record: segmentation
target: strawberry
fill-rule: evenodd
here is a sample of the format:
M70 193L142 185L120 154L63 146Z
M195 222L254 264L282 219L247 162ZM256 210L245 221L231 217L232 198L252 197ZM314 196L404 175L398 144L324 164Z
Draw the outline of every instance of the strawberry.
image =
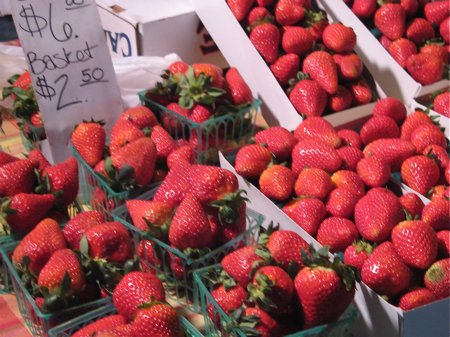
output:
M187 145L183 145L185 146L180 146L180 147L171 151L167 157L167 165L169 169L169 170L174 166L180 161L185 161L190 164L193 164L195 161L194 153L191 147Z
M439 179L440 172L439 168L435 161L426 156L422 155L416 155L409 158L405 160L401 166L401 175L403 182L417 192L425 196L431 188L435 185Z
M170 71L174 78L178 81L179 81L181 74L182 74L186 73L189 67L189 65L185 62L181 61L177 61L168 66L170 67L166 70Z
M38 275L41 270L55 251L66 248L66 243L62 232L57 222L51 219L44 219L30 232L22 239L15 249L12 256L15 261L16 262L21 265L22 269L28 269L33 275ZM22 264L24 263L23 258L28 255L30 261L28 267ZM40 247L37 251L36 247Z
M401 126L400 134L400 138L404 140L410 141L412 132L419 126L423 124L432 124L433 120L427 114L422 111L418 110L415 111L415 112L408 116L406 118L404 122Z
M284 270L288 270L291 261L295 261L302 269L303 265L301 257L301 248L307 248L308 244L300 235L295 232L287 230L277 230L271 233L267 241L266 245L275 261L280 264L280 265Z
M26 233L31 231L42 220L43 220L46 214L53 206L56 200L55 196L51 194L33 194L19 193L14 195L11 199L6 199L1 206L1 214L3 218L9 226L12 231L18 233Z
M278 29L275 25L268 23L264 23L254 27L251 32L249 38L252 43L267 63L273 64L277 60L278 56L278 47L280 40L280 33Z
M443 148L446 148L447 142L444 134L439 127L434 124L424 124L419 126L412 132L411 137L411 142L416 146L416 152L421 154L425 148L431 145L437 145Z
M124 325L127 323L124 317L119 314L115 314L117 315L112 315L104 317L98 320L87 325L76 332L71 337L89 337L94 334L97 336L106 330L119 326Z
M334 187L340 188L344 187L348 187L354 190L357 195L362 196L365 194L365 186L363 181L359 175L355 172L347 170L339 170L332 175L331 178Z
M238 326L242 323L242 328L250 334L258 336L276 336L280 335L280 331L281 327L278 321L280 319L271 316L268 312L260 308L251 308L244 308L236 310L232 310L230 316L233 323Z
M392 42L389 38L383 35L383 37L382 35L379 41L383 47L384 47L387 51L389 47Z
M313 140L304 140L297 143L292 152L292 171L297 175L306 167L315 167L320 168L329 173L331 173L339 169L342 165L342 161L334 148L321 142Z
M188 110L186 117L196 123L200 124L205 122L211 118L212 114L212 110L208 107L200 104L194 103L194 105L192 109ZM229 90L231 90L230 87ZM197 131L192 131L195 132Z
M355 206L359 200L362 196L357 194L353 187L341 187L333 190L328 195L325 203L327 212L330 215L334 217L351 218L353 217L354 210Z
M88 252L89 256L95 259L103 259L107 261L124 265L126 261L132 259L134 254L133 251L132 242L129 236L128 231L124 225L117 221L113 222L107 222L96 225L86 230L84 234L85 235L89 245L89 250Z
M399 301L399 308L405 311L411 310L428 304L436 301L436 297L428 289L420 287L414 287L409 289L408 289L406 293L402 295Z
M377 1L375 0L354 0L352 6L351 4L351 9L354 14L359 18L362 20L371 19L378 7L377 5Z
M411 41L417 46L421 46L427 41L435 38L435 32L430 22L422 18L415 18L410 21L406 27L406 31L405 33L407 38Z
M9 196L13 196L18 193L31 193L33 189L33 185L36 177L33 171L39 167L39 162L35 160L25 159L20 159L22 160L12 161L1 166L0 167L0 197Z
M409 57L410 56L418 53L417 46L410 40L405 38L401 38L392 42L387 49L389 53L394 59L402 68L406 68L406 63Z
M39 149L32 149L28 155L28 159L33 160L37 160L39 163L39 167L38 169L41 174L47 167L51 166L51 165Z
M156 301L163 302L165 301L165 296L164 287L161 281L155 275L138 271L134 271L127 274L123 277L114 290L113 299L116 309L127 321L131 321L133 316L137 314L139 304L147 302L152 295Z
M376 140L369 144L364 148L363 153L365 157L373 156L378 157L386 161L389 165L391 169L391 172L396 172L400 171L402 163L408 158L412 156L416 153L415 146L410 142L405 140L399 139L380 139Z
M156 162L166 162L168 155L173 151L178 148L178 144L172 137L163 127L159 125L155 125L151 130L150 137L155 144L156 148Z
M307 79L303 79L296 83L294 87L289 94L289 99L292 104L296 110L300 114L304 114L309 117L316 116L321 116L324 111L326 107L327 101L327 93L318 82L313 80Z
M301 306L300 311L303 328L306 329L336 321L352 301L355 294L355 280L359 282L359 274L355 267L345 265L336 259L334 263L330 262L328 258L328 249L325 247L316 252L311 243L309 249L313 258L311 259L306 252L306 250L302 250L302 256L305 267L295 276L294 284L297 298Z
M211 240L211 229L206 215L198 199L193 194L188 193L182 201L173 218L169 230L169 239L172 245L182 251L188 248L202 248L207 246Z
M264 170L265 170L272 160L272 156L269 150L265 147L261 145L257 144L249 144L251 145L246 145L241 148L236 155L235 166L236 173L246 178L258 178Z
M450 256L450 230L441 230L436 233L436 234L438 242L438 255L437 259L449 258Z
M413 220L409 217L406 221L401 222L392 229L391 236L391 240L397 253L402 259L404 263L411 267L422 269L426 269L436 260L438 249L438 243L436 233L430 225L424 221L418 220Z
M360 160L357 165L356 171L361 178L367 186L372 187L380 187L385 185L389 180L391 175L391 171L389 165L382 159L378 157L374 156L370 156Z
M199 74L202 73L206 76L211 76L212 78L211 86L214 87L221 89L223 85L224 80L223 75L223 70L219 67L213 64L209 63L199 63L197 64L192 64L192 67L194 71L195 78L198 78ZM187 71L185 73L187 76Z
M430 200L444 199L449 197L450 193L449 195L448 187L443 185L436 185L429 191L428 195Z
M324 204L321 200L313 198L303 198L298 201L293 211L293 219L295 223L311 236L315 235L320 224L324 220L326 216L326 209Z
M301 57L309 53L313 50L314 40L312 36L307 29L297 26L290 26L285 28L285 30L282 36L281 43L283 50L287 53L292 53L297 55Z
M401 0L400 2L403 7L404 7L405 11L407 17L412 17L417 13L419 6L419 1L417 0Z
M424 6L424 10L425 18L430 22L438 26L442 23L441 22L449 16L450 6L450 1L446 0L442 1L437 1L428 3Z
M239 284L232 286L224 286L223 284L211 291L211 295L218 305L224 311L226 315L230 315L230 310L237 309L241 307L243 303L248 303L246 300L247 295L247 291ZM209 316L216 324L220 324L220 317L218 312L215 319L214 314L214 310L211 302L207 309Z
M290 158L292 150L295 145L297 141L293 134L288 130L282 127L278 126L274 126L261 131L257 132L254 137L256 143L261 144L266 144L268 149L274 156L276 160L280 163Z
M364 158L364 154L363 153L359 148L349 146L345 146L338 149L337 150L338 154L342 161L342 169L351 171L356 172L357 164L360 160Z
M246 16L251 7L253 6L254 0L227 0L228 6L229 6L231 11L238 21L242 21Z
M355 266L360 273L364 262L370 255L376 247L376 244L372 245L362 240L354 242L345 249L344 254L344 264Z
M313 116L304 119L297 127L294 132L294 136L298 141L309 140L315 140L320 141L334 148L339 148L341 145L341 140L334 129L330 122L319 116Z
M389 240L380 244L364 262L361 272L361 278L363 282L380 295L386 296L389 298L399 293L407 288L410 280L410 269L402 260L395 251L394 246Z
M358 201L355 207L354 217L356 226L362 237L369 241L379 243L385 241L389 236L393 227L405 219L405 215L402 211L402 207L397 197L392 193L381 191L370 193L368 193Z
M119 116L118 121L123 120L127 120L134 124L140 131L147 127L152 127L159 124L157 119L153 112L148 108L144 106L136 106L125 111Z
M265 169L261 174L259 178L259 186L261 191L264 195L270 199L277 200L285 200L291 196L296 178L293 172L288 168L284 166L280 165L274 165Z
M300 199L294 198L292 198L286 202L282 208L283 213L285 213L290 219L294 220L293 217L293 211L298 203Z
M101 213L109 212L113 210L119 206L123 203L123 200L119 201L115 198L106 194L104 190L98 187L96 187L91 199L90 203L90 207L94 210L96 210L100 212Z
M348 89L347 89L343 86L339 85L338 88L337 92L334 94L329 96L328 101L328 108L335 112L340 111L347 109L351 107L353 98L352 95Z
M249 102L253 102L253 95L250 88L241 75L237 68L231 67L225 75L224 87L227 92L231 97L231 103L237 106L248 103Z
M422 220L426 222L437 232L437 231L450 229L450 204L449 200L443 199L438 199L432 201L426 205L423 209L421 216Z
M423 149L422 153L423 155L427 155L429 153L436 156L436 159L440 169L442 173L443 172L450 162L447 152L444 147L443 147L439 145L430 145Z
M308 73L312 80L317 81L328 94L332 94L336 93L338 86L338 80L337 67L332 56L328 52L322 51L314 51L306 57L303 63L302 68L302 73Z
M32 125L36 128L40 128L44 126L43 123L41 114L38 110L37 112L35 112L31 115L31 119L30 120Z
M27 91L29 90L29 86L32 84L32 80L29 71L26 71L20 75L12 85L15 87L18 87L23 89Z
M356 45L356 35L352 28L347 27L340 23L332 23L325 28L322 38L325 45L331 52L338 53L347 53L352 52Z
M131 142L140 138L144 138L145 134L134 125L131 121L125 120L119 120L113 127L111 131L110 140L110 145L109 143L110 151L111 155L113 155L121 148L127 144Z
M0 166L2 166L7 163L20 160L20 159L5 152L0 150Z
M362 142L366 145L378 139L385 138L398 138L400 134L400 130L396 122L392 118L385 116L381 116L377 117L374 117L370 119L362 126L360 131L360 135Z
M354 106L358 106L370 103L372 100L372 94L370 86L361 78L360 79L352 81L349 82L345 84L345 87L352 93L353 99L352 103Z
M330 253L340 252L344 252L347 247L348 246L359 239L359 234L354 223L346 218L332 216L322 221L317 231L316 238L319 243L324 246L329 246Z
M305 15L305 10L297 1L293 0L280 0L276 3L274 11L277 23L281 26L292 26L302 20Z
M439 260L432 264L427 270L424 277L424 281L426 288L430 290L434 294L438 300L449 297L450 285L450 258L445 259Z
M445 169L445 174L444 172L445 178L448 184L450 184L450 163Z
M234 251L224 257L221 262L221 265L228 275L235 279L243 288L246 288L248 284L251 280L250 277L250 273L252 269L252 265L257 261L263 262L265 260L256 253L254 246L245 246Z
M406 118L407 112L405 105L397 99L393 97L388 97L380 99L376 102L373 108L373 117L387 116L395 120L395 121L400 126Z
M318 198L323 200L331 191L333 188L333 184L331 180L330 176L327 172L322 169L313 167L307 167L301 171L296 180L294 188L295 190L295 194L299 197L305 196Z
M420 53L428 53L438 55L440 59L444 62L445 66L449 64L449 51L448 47L444 46L441 46L436 44L430 43L431 44L427 44L420 49Z
M320 12L318 12L308 11L305 16L307 20L304 20L306 24L306 27L312 36L315 42L316 41L317 42L322 39L324 29L329 25L328 19L327 16Z
M119 173L125 165L133 167L133 171L130 176L135 180L136 184L144 186L150 183L153 175L157 156L157 152L155 142L149 138L140 138L127 144L118 150L115 154L111 156L112 163Z
M299 56L293 53L289 53L279 57L274 63L269 66L271 70L277 80L282 86L286 86L289 84L289 80L296 77L297 72L299 71L300 61Z
M138 309L136 317L133 319L132 332L132 336L139 337L151 336L172 337L179 337L182 330L180 326L180 319L176 310L169 305L152 300L149 302L143 303L138 305Z
M450 44L450 17L448 17L444 19L439 26L439 31L441 36L445 42L446 44Z
M84 233L88 229L104 222L104 218L100 212L94 210L92 211L88 211L80 212L67 223L63 230L63 233L69 247L76 250L80 250L80 241Z
M184 197L187 191L189 186L188 171L191 164L185 161L180 161L171 168L166 176L163 181L161 185L157 190L153 199L153 201L164 202L171 206L171 207L175 207L179 205Z
M162 261L158 258L159 253L158 246L150 240L146 240L144 245L144 240L140 240L138 247L138 256L140 260L140 265L143 272L150 273L156 275L157 268L162 269Z
M381 7L375 12L374 17L374 23L376 27L380 30L383 35L387 36L390 40L395 40L403 37L405 31L405 27L406 13L402 5L393 3L387 3Z
M423 53L412 55L407 59L407 69L413 79L423 85L428 85L436 82L440 80L443 75L444 63L436 54Z
M342 145L346 145L351 147L355 147L359 149L363 148L362 147L362 143L361 139L359 135L356 131L348 129L342 129L337 132L337 134L341 139L342 141Z
M172 112L174 112L177 114L170 113L166 112L162 117L162 124L165 129L172 135L179 135L184 131L183 125L180 119L176 114L183 116L187 118L190 112L190 109L185 109L181 107L177 102L173 102L166 105L166 109Z
M353 53L345 53L341 54L334 54L333 58L337 66L338 76L339 81L350 81L355 80L361 76L363 71L363 64L361 60L357 54Z
M312 7L311 0L294 0L298 3L307 11L311 11Z
M424 206L425 206L422 200L417 194L411 192L403 195L399 198L399 200L403 208L414 218L418 215L420 217L422 213Z
M106 133L103 127L104 123L102 121L96 122L94 120L90 121L84 121L80 124L76 126L71 136L71 140L72 144L78 153L89 166L93 167L102 159L106 137Z
M267 21L273 23L273 17L271 13L270 13L268 9L262 6L256 6L258 7L253 7L248 13L247 17L246 18L247 22L247 26L250 27L256 24L257 24L258 21L263 20L269 20Z

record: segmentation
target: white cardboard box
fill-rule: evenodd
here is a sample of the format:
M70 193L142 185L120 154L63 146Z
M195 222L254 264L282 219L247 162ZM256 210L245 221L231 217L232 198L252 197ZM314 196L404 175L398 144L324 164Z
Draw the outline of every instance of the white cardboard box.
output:
M174 52L184 61L190 64L205 62L212 63L222 68L229 66L209 34L203 26L197 15L187 1L183 0L96 0L103 28L112 57L145 56L163 56Z

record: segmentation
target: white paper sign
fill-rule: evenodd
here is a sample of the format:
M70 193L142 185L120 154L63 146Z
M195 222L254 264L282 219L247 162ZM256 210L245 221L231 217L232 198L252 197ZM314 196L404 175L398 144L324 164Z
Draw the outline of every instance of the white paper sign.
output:
M72 156L68 145L73 126L93 117L96 121L102 119L107 123L105 126L107 133L123 111L122 102L111 58L106 43L97 8L94 0L10 0L14 21L25 55L32 78L53 158L56 164Z

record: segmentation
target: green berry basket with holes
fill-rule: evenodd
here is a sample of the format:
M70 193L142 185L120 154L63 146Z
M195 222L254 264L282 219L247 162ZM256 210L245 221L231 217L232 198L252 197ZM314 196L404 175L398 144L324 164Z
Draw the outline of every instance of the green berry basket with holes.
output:
M44 127L34 127L32 124L25 120L18 118L18 124L20 131L21 139L23 144L25 148L28 153L34 149L40 149L40 144L41 140L45 139L45 131Z

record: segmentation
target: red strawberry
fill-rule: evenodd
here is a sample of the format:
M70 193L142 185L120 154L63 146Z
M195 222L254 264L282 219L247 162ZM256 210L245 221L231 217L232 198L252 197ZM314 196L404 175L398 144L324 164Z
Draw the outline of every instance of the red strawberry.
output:
M441 230L436 233L436 234L438 241L438 259L446 258L450 257L450 230Z
M364 80L360 78L360 79L353 81L349 82L344 86L352 93L353 99L353 103L351 103L355 106L358 106L370 103L372 100L372 93L369 85Z
M350 81L355 80L362 75L363 68L363 64L361 60L357 54L353 53L347 53L343 54L333 54L333 58L337 66L338 75L339 81Z
M424 207L421 216L422 220L426 222L437 232L437 231L450 229L450 204L449 200L443 199L438 199L432 201Z
M304 73L309 73L311 79L316 80L323 88L328 94L332 94L336 93L338 86L338 80L337 67L334 61L332 56L328 53L324 51L315 51L307 56L303 62L302 71Z
M326 209L324 204L321 200L313 198L303 198L298 201L293 211L293 219L297 225L303 229L307 233L311 236L315 235L320 224L324 220L326 216Z
M168 66L168 70L170 71L178 82L181 75L182 74L186 73L189 67L189 65L185 62L181 61L177 61Z
M450 17L448 17L444 19L439 26L439 31L441 36L447 45L448 44L450 43Z
M98 335L104 331L118 326L124 325L127 323L125 319L122 315L118 314L104 317L94 322L87 325L73 334L72 337L89 337L93 335L93 334Z
M342 161L334 148L321 142L313 140L304 140L297 143L292 152L292 171L297 175L306 167L315 167L320 168L329 173L331 173L339 169L342 165Z
M196 78L197 78L200 73L202 73L206 76L211 76L212 78L211 86L214 87L221 89L223 85L224 78L223 77L223 70L219 67L213 64L209 63L200 63L196 64L192 64L192 68L194 69L194 74ZM187 76L187 71L185 73Z
M304 20L306 24L306 27L309 31L313 38L316 42L322 39L324 29L329 25L328 18L323 13L319 12L308 11L306 14L306 20Z
M256 143L261 144L266 144L268 149L274 156L276 160L280 163L290 158L292 150L295 145L297 141L292 133L288 130L282 127L278 126L274 126L261 131L257 132L254 137Z
M261 191L264 195L270 199L277 200L284 200L288 199L291 195L294 188L296 178L293 172L288 168L284 166L280 165L274 165L265 169L261 174L259 178L259 186Z
M152 300L151 302L147 302L139 305L139 309L136 316L133 321L132 330L132 336L139 337L153 336L170 337L179 337L182 330L180 326L180 318L176 310L169 305Z
M411 142L400 139L397 139L380 139L376 140L369 144L364 148L363 153L365 157L373 156L378 157L386 161L389 165L391 169L391 172L396 172L400 171L401 166L404 161L408 158L412 156L416 153L415 147Z
M351 107L353 98L352 95L348 89L347 89L343 86L339 85L338 88L337 92L334 94L329 96L328 101L328 108L332 110L333 111L341 111L347 109Z
M289 80L296 77L297 72L299 71L300 62L299 55L292 53L288 53L278 58L274 63L269 66L271 70L277 80L282 86L286 86L289 84Z
M384 47L387 51L389 47L392 42L389 38L383 35L380 39L379 41L383 47Z
M408 289L406 293L400 298L398 307L404 311L411 310L428 304L436 301L436 297L428 289L419 287L413 287L415 288Z
M9 196L13 196L18 193L31 193L33 189L33 185L35 181L36 176L33 171L39 167L39 162L35 160L25 159L20 159L22 160L13 161L0 166L0 197Z
M190 164L193 164L195 161L194 153L191 147L187 145L185 145L175 149L167 155L167 165L169 169L169 170L174 166L180 161L185 161Z
M371 19L378 7L377 5L377 1L375 0L354 0L352 6L351 4L351 9L354 14L359 18L362 20Z
M437 299L441 299L449 297L450 285L450 258L447 258L437 261L430 266L426 272L424 277L424 281L426 288L430 290L436 297Z
M253 96L250 88L242 77L237 68L231 67L225 75L225 84L226 82L225 88L227 92L232 98L231 103L237 106L248 103L249 102L253 102Z
M89 244L89 256L95 259L104 259L107 261L124 265L126 261L132 259L134 254L133 251L132 242L129 236L128 231L124 225L117 221L115 222L107 222L99 224L88 229L84 234Z
M340 138L341 138L343 146L344 145L354 147L361 149L362 147L362 143L361 139L359 135L356 131L348 129L342 129L337 132L337 133Z
M378 294L386 296L389 298L399 293L408 287L410 279L410 269L401 259L395 251L394 246L391 242L387 241L379 245L364 262L361 272L361 277L362 281Z
M147 302L152 295L156 301L163 302L165 301L165 293L163 284L155 275L147 273L135 271L127 274L123 277L114 290L113 299L116 309L126 320L131 321L133 316L137 314L139 304Z
M395 121L399 126L406 119L407 111L405 106L402 102L397 99L393 97L387 97L381 99L377 101L373 108L373 117L387 116L395 120Z
M172 135L179 135L184 131L183 125L180 118L175 114L183 116L187 118L191 110L187 109L181 108L179 104L175 102L167 104L166 109L176 113L176 114L165 112L162 118L162 123L164 128Z
M157 201L164 202L171 206L171 207L175 207L179 205L184 197L188 189L189 185L189 181L188 176L189 168L191 164L185 161L181 161L171 168L158 189L155 194L153 201Z
M278 29L275 25L268 23L263 23L263 24L255 26L252 30L249 36L250 40L257 50L266 61L271 64L277 60L278 56L278 47L280 40L280 33Z
M448 165L447 166L445 170L445 177L448 184L450 184L450 164Z
M262 337L263 336L278 336L281 328L278 320L273 317L268 313L264 310L260 308L246 308L242 313L243 320L245 320L245 317L250 317L249 320L256 320L257 322L253 329L260 333Z
M86 211L79 213L68 222L64 228L63 231L64 236L70 248L80 250L80 241L83 235L86 230L99 224L104 222L104 218L100 212L93 210L95 211Z
M402 68L406 68L406 64L409 57L410 56L418 53L417 46L410 40L405 38L401 38L392 42L387 49L389 53L394 59Z
M410 21L406 27L406 31L405 33L407 38L412 41L415 45L420 46L424 44L427 41L435 38L435 32L430 22L422 18L415 18Z
M235 167L236 173L246 178L258 178L264 170L265 170L272 160L272 156L269 150L263 146L258 144L251 144L243 147L237 152L235 163Z
M405 30L405 26L406 12L401 4L388 3L379 8L375 13L374 18L374 23L377 28L381 31L383 35L387 36L389 39L394 40L401 38L404 34Z
M330 176L327 172L322 169L313 167L307 167L301 171L297 178L295 182L295 194L299 197L306 196L318 198L323 200L330 192L333 188L333 184L331 180Z
M6 199L1 206L1 213L3 218L10 227L13 232L29 233L41 220L43 220L47 212L54 206L56 198L51 194L42 194L44 195L34 194L19 193L14 195L11 199Z
M364 241L358 240L360 241L354 242L345 249L344 254L344 264L355 266L360 273L364 262L370 255L373 251L377 245L372 245Z
M338 188L349 187L354 190L357 195L363 196L365 193L365 186L363 181L360 176L356 173L352 171L346 170L339 170L332 175L331 178L334 186Z
M400 134L400 130L396 122L392 118L385 116L381 116L377 117L374 117L370 119L362 126L360 131L360 135L362 142L366 145L378 139L385 138L398 138Z
M311 0L294 0L298 3L307 11L311 11L312 7L311 2Z
M5 152L0 150L0 166L2 166L7 163L20 160L20 159L11 155ZM33 151L32 149L31 153Z
M305 14L305 11L297 1L293 0L280 0L276 3L274 11L277 23L281 26L290 26L294 25L304 18Z
M341 140L334 129L330 122L321 117L317 116L313 116L304 119L297 127L294 132L294 136L298 141L309 140L315 140L320 141L334 148L339 148L341 145Z
M296 276L294 282L297 297L301 306L301 312L300 316L303 324L303 329L308 329L335 321L338 319L352 301L355 293L355 279L359 282L359 275L354 267L345 265L337 261L334 264L329 261L327 255L328 251L326 248L316 252L311 244L309 249L313 257L312 261L305 253L303 259L305 266ZM349 277L347 278L340 276L336 268L340 268Z
M358 201L355 207L354 217L356 226L362 237L369 241L379 243L385 241L389 236L393 227L405 219L405 215L402 211L402 207L397 197L393 193L382 191L377 192L368 193Z
M372 187L380 187L385 185L389 180L391 175L391 171L389 165L382 159L378 157L374 156L370 156L360 160L357 165L356 171L361 178L367 186Z
M428 85L436 82L440 80L443 75L444 63L436 54L423 53L412 55L408 58L407 63L407 69L410 74L412 78L423 85Z
M111 131L110 140L110 152L112 156L121 148L127 144L131 142L140 138L144 138L145 134L140 130L131 122L127 120L119 120L113 127Z
M163 127L159 125L155 125L151 131L150 137L155 144L156 148L156 162L166 162L167 158L170 153L178 148L178 144L172 137Z
M338 154L342 161L342 168L345 170L356 172L357 164L360 160L364 158L364 154L363 153L359 148L349 146L345 146L338 149L337 150Z
M424 206L425 206L422 200L417 194L410 192L412 193L407 193L403 195L399 198L399 200L402 206L412 217L413 218L418 215L420 217L422 213Z
M424 124L419 126L412 132L411 137L411 142L415 145L417 153L422 153L427 146L433 145L437 145L443 148L446 148L447 142L444 134L439 127L434 124Z
M310 117L315 116L321 116L324 111L326 107L327 101L327 93L317 81L307 79L303 79L296 83L294 87L289 94L289 99L292 104L296 110L300 114L304 114Z
M286 230L276 230L270 235L266 246L269 250L275 260L280 263L281 267L287 270L291 261L294 261L298 263L300 267L303 267L303 264L301 256L301 248L307 249L308 244L300 235L295 232Z
M140 261L140 265L143 272L155 274L158 268L161 269L162 267L162 261L158 257L159 253L158 246L150 240L145 240L145 246L144 244L144 240L140 240L138 247L138 254Z
M428 53L438 55L440 59L444 62L445 66L449 64L449 51L448 47L444 46L442 46L435 44L431 43L424 46L420 49L420 53Z
M163 202L144 200L132 199L125 202L134 226L142 231L147 231L152 230L152 236L162 240L167 236L167 232L173 212L173 208L169 205Z
M157 119L153 112L148 108L144 106L138 106L126 110L119 116L118 121L123 120L127 120L134 124L139 130L142 130L146 127L152 127L159 124Z
M437 26L439 26L444 19L445 19L449 16L450 6L450 1L446 0L442 1L438 1L427 3L424 7L424 11L425 17L429 22L433 23Z
M229 6L231 11L238 21L242 21L246 16L248 12L252 6L254 2L254 0L227 0L228 6Z
M211 291L211 295L217 303L222 310L228 315L230 314L230 310L237 309L241 307L242 303L246 303L247 292L239 283L231 287L225 287L224 285L220 285L220 286ZM211 302L207 309L209 315L211 319L220 324L220 317L218 313L216 319L214 316L214 310Z
M29 271L35 275L38 275L41 270L55 251L66 248L66 243L61 230L57 222L51 219L44 219L29 233L22 239L13 252L13 259L20 265L25 255L30 257ZM40 247L40 249L36 251L36 247Z
M92 120L92 122L86 121L76 126L75 129L71 135L71 140L72 144L79 154L86 162L89 166L93 167L102 159L105 145L106 133L103 127L103 121L96 122Z
M208 107L200 104L194 103L194 105L192 109L188 110L186 117L198 124L203 123L210 119L212 115L212 110ZM227 88L230 90L232 89Z
M401 0L400 2L403 7L404 7L405 11L407 17L411 17L415 15L417 13L419 6L419 1L417 0Z
M42 173L47 167L51 166L51 165L39 149L32 149L28 155L28 159L35 160L39 161L39 166L38 170Z
M319 226L316 236L317 241L324 246L329 246L330 251L331 253L340 252L344 252L347 247L354 241L359 240L359 234L354 223L346 218L331 216L323 221Z
M448 187L443 185L436 185L429 191L428 196L430 200L443 199L448 198L449 194L449 191L447 191Z
M350 187L341 187L335 189L331 191L326 200L326 207L327 213L334 217L351 218L353 217L354 210L355 206L359 200L362 196L357 194L354 188Z
M18 87L28 91L30 84L32 84L31 76L30 75L29 71L26 71L20 75L13 84L14 87Z
M285 28L285 30L282 36L281 43L283 50L287 53L291 53L295 54L299 56L303 56L307 54L313 50L314 39L307 29L297 26L290 26Z
M293 211L300 199L294 198L286 202L282 208L282 210L290 219L294 220L293 217Z
M268 20L273 22L273 18L271 13L270 13L268 9L262 6L256 6L258 7L253 7L248 13L247 17L246 18L248 27L257 24L258 21L263 20Z
M401 167L401 175L403 182L420 194L426 195L431 188L435 185L439 179L440 172L438 166L435 161L426 156L422 155L418 155L410 157L404 161Z
M169 230L169 239L172 245L182 251L188 248L202 248L207 246L211 240L211 229L206 215L198 199L194 195L189 193L185 196L177 210L172 220Z
M423 124L432 124L433 122L431 118L425 113L422 111L418 110L411 114L412 115L407 116L404 122L401 126L400 138L404 140L410 141L412 132L419 126Z
M325 45L329 50L335 53L345 53L352 52L356 45L356 35L352 28L347 27L340 23L332 23L325 28L322 38Z

